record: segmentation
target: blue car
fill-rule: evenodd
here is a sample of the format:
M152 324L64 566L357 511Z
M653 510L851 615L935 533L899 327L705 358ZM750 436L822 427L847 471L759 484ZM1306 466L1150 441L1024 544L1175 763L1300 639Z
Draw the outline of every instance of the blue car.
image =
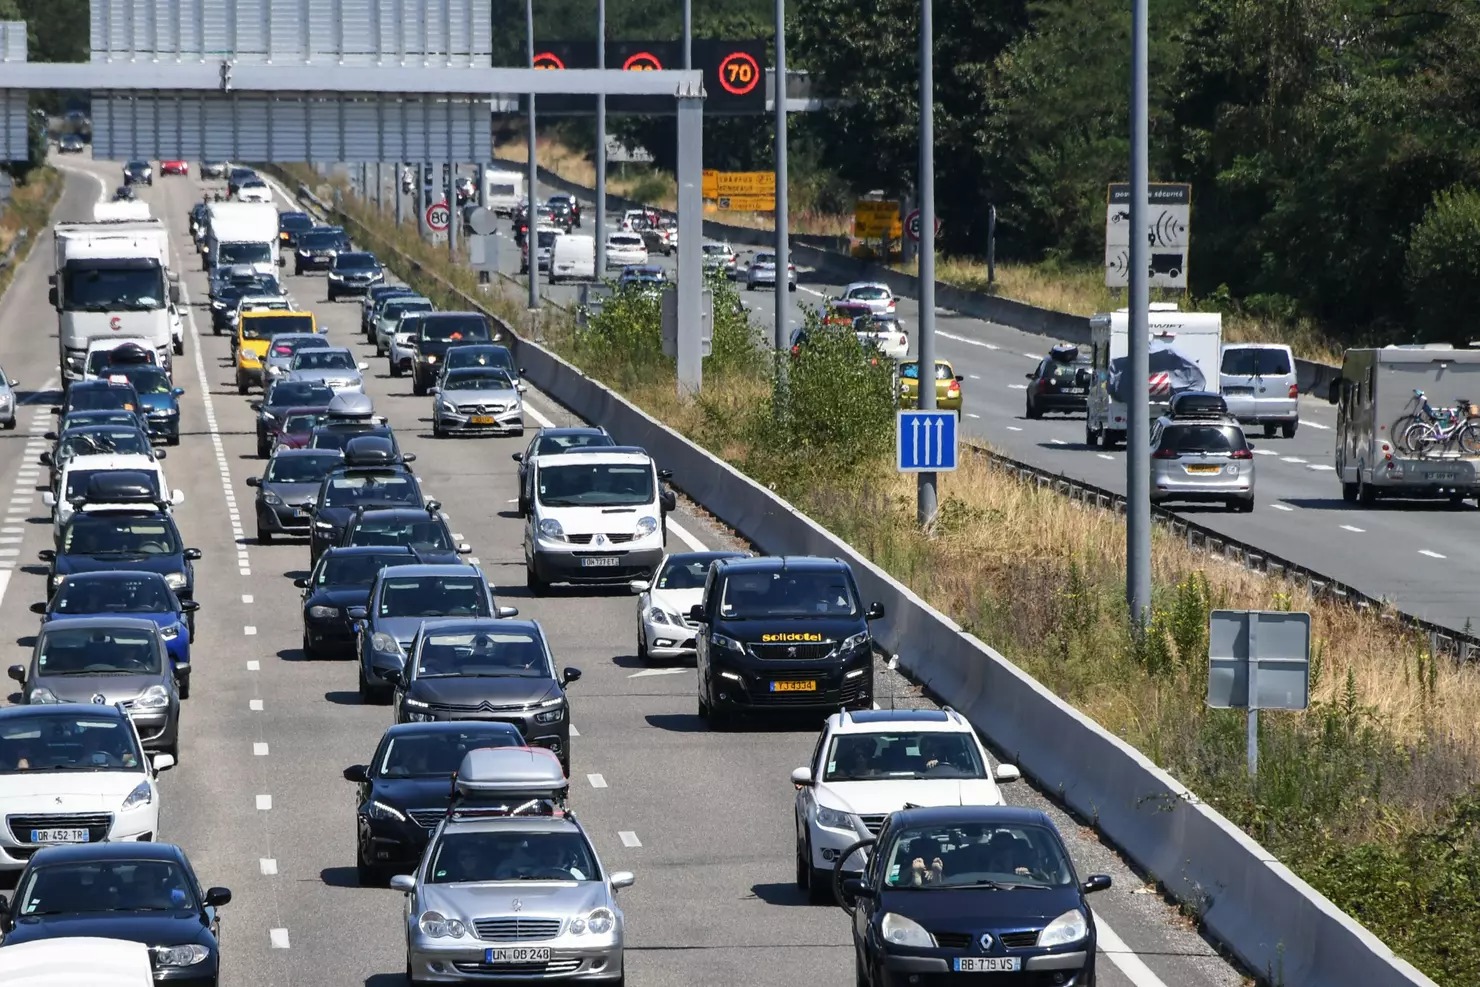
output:
M180 414L179 397L185 393L184 388L175 386L169 376L159 367L147 364L131 364L124 366L109 366L106 371L110 378L123 377L135 387L140 403L140 410L146 422L148 434L157 441L161 439L173 447L180 443Z
M172 590L163 573L140 570L107 570L79 573L63 579L48 603L35 603L31 609L43 617L43 624L53 620L84 616L127 615L134 618L150 620L158 625L174 670L181 698L188 698L191 667L190 648L193 621L186 616L198 610L199 604L194 600L181 601Z

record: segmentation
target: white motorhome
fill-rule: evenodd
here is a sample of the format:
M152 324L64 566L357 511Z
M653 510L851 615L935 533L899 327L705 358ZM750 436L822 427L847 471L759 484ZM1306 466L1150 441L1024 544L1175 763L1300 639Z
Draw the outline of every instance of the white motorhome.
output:
M519 172L506 170L486 169L483 176L484 207L501 216L510 216L520 207L526 196L526 176Z
M154 982L150 948L141 942L95 937L65 937L17 943L0 950L0 982L9 987L153 987Z
M268 202L214 202L208 208L208 233L203 247L204 265L207 270L223 264L249 266L259 273L275 276L285 262L280 246L279 216L277 210Z
M1175 303L1152 303L1149 314L1150 346L1149 361L1150 421L1165 414L1173 396L1186 390L1219 392L1222 322L1220 313L1182 313ZM1091 317L1091 356L1092 378L1087 397L1086 445L1110 448L1125 441L1128 425L1127 397L1131 378L1125 373L1129 362L1128 309Z
M160 356L159 364L169 369L173 340L171 310L179 295L178 273L171 271L168 235L162 221L152 219L59 224L54 226L55 262L49 298L58 313L59 361L66 383L80 378L89 341L119 334L146 338Z
M1338 407L1334 464L1345 501L1369 505L1380 497L1446 497L1457 505L1480 494L1480 439L1475 404L1480 397L1480 349L1457 349L1447 343L1347 350L1340 377L1332 382L1326 398Z

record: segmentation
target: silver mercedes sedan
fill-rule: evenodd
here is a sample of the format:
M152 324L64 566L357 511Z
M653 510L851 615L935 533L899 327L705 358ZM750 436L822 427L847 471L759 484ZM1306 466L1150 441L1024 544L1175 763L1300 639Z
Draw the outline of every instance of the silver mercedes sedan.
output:
M433 434L438 437L461 433L484 432L495 434L521 436L524 429L522 395L528 388L499 366L471 366L448 370L433 392Z

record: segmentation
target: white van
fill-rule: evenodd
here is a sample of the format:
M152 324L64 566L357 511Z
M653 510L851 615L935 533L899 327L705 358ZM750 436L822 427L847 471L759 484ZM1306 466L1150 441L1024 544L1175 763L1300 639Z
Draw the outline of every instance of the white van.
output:
M555 238L549 269L551 283L567 280L581 280L590 281L595 279L595 241L593 236L587 235L564 234Z
M1241 424L1263 426L1265 437L1272 437L1278 428L1286 439L1295 436L1299 420L1299 396L1294 355L1289 345L1264 343L1240 343L1223 345L1220 370L1220 386L1230 414L1238 418Z
M141 942L93 937L66 937L18 943L0 950L0 983L8 987L154 987L150 948Z
M651 457L640 447L590 446L557 455L541 456L535 462L524 540L527 587L538 596L552 583L589 585L624 584L635 579L649 579L664 555L666 540L666 514L677 506L675 495L663 485L670 473L657 469Z

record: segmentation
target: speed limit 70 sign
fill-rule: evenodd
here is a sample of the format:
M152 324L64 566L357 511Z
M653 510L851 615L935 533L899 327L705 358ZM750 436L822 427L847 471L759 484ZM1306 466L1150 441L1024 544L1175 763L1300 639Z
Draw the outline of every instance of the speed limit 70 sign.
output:
M428 206L425 212L425 219L427 227L434 232L446 232L449 226L451 214L446 202L438 202Z

